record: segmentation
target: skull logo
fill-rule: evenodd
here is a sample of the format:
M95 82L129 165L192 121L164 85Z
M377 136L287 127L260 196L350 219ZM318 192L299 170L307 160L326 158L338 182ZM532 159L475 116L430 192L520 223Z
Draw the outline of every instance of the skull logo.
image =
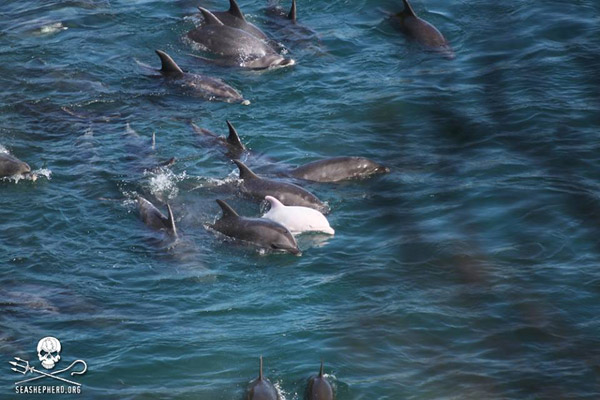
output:
M38 357L41 362L42 366L47 369L52 369L60 359L61 344L60 344L59 340L53 337L44 337L38 342L37 349Z

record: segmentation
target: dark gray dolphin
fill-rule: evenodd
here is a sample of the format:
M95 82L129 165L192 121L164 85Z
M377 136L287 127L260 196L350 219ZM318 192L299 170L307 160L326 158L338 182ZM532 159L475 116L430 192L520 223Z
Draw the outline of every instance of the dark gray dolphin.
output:
M253 381L248 385L247 392L246 400L280 400L280 397L277 391L271 382L267 378L263 376L262 368L263 364L262 356L261 355L259 365L259 376Z
M237 66L244 68L255 69L263 69L275 67L291 66L296 62L292 59L287 59L275 51L268 43L245 31L226 25L222 22L213 14L204 8L200 8L204 18L205 24L187 33L187 37L200 45L207 51L221 57L221 60L214 60L215 63L224 65Z
M246 166L245 164L238 160L232 160L238 166L240 173L239 177L242 179L241 190L250 197L258 200L262 200L267 196L271 196L276 198L282 203L287 206L302 206L312 208L325 213L328 211L327 206L313 194L297 185L259 177Z
M7 153L0 153L0 177L6 177L16 175L20 175L27 174L31 172L30 166L26 163Z
M280 17L285 18L296 24L297 19L297 11L296 0L292 0L292 4L289 12L285 12L282 8L278 6L276 2L270 1L267 10L267 14L276 17Z
M323 368L323 363L321 360L321 364L319 374L310 378L307 385L305 399L308 400L333 400L334 398L333 388L327 379L324 375Z
M227 203L221 200L216 200L221 208L223 213L222 217L213 224L212 228L228 236L251 243L263 248L275 250L283 250L297 255L301 253L294 238L287 228L280 224L263 218L248 218L239 216Z
M446 39L434 26L417 16L408 0L403 0L404 6L404 10L393 17L400 30L408 36L412 38L424 47L430 50L438 52L449 58L454 58L454 53Z
M229 130L229 134L226 138L218 135L206 129L199 127L193 123L191 124L194 131L200 135L207 136L217 143L223 146L226 150L226 155L233 159L241 158L240 157L243 153L247 151L246 146L242 142L235 128L230 121L226 120L227 125Z
M290 171L288 175L296 178L310 181L323 182L336 182L351 179L364 178L376 174L388 173L390 169L366 158L362 157L334 157L308 163L301 166Z
M255 36L260 39L268 41L269 39L267 35L255 25L247 21L244 15L235 0L230 0L230 7L228 11L212 12L222 23L228 26L243 30Z
M166 230L171 236L177 237L177 231L171 207L167 203L168 217L167 217L154 206L151 202L138 195L137 199L140 216L143 222L148 226L156 230Z
M160 50L155 50L157 54L161 59L162 67L160 71L162 75L170 80L175 81L184 88L196 94L209 100L217 100L232 103L240 103L244 105L249 105L250 101L244 99L240 93L235 89L219 79L201 75L184 72L174 61L168 54Z

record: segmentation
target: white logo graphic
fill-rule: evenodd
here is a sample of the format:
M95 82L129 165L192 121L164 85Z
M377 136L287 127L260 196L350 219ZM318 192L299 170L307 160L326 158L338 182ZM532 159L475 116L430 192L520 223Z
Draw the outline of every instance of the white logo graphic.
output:
M47 369L52 369L60 359L61 344L60 344L59 340L53 337L45 337L38 342L37 349L38 357L41 362L42 366Z
M36 374L38 375L15 383L15 385L21 385L25 383L35 381L46 377L61 381L75 386L79 386L82 384L61 377L59 374L70 370L78 364L81 364L82 370L69 372L71 376L82 375L87 371L87 365L85 361L81 360L74 360L68 367L49 373L39 370L30 365L29 362L18 357L14 357L16 361L8 361L14 367L10 368L15 372L18 372L24 375L31 374ZM43 338L38 342L37 349L38 358L44 368L51 371L61 359L60 353L62 349L60 341L51 336Z

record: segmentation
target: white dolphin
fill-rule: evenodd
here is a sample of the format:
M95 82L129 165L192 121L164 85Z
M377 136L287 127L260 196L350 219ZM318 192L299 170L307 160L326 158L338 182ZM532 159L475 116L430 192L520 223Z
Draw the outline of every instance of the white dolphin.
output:
M299 234L305 232L323 232L332 235L335 233L325 216L320 212L311 208L299 206L286 206L277 199L271 196L266 196L265 199L270 202L271 207L269 211L262 216L265 218L283 225L293 234Z

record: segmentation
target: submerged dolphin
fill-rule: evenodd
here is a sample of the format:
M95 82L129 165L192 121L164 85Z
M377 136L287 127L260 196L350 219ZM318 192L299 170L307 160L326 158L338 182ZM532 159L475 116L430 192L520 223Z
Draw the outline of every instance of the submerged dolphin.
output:
M293 177L304 180L320 182L336 182L351 179L364 178L376 174L389 173L390 169L366 158L362 157L334 157L308 163L292 170L288 174Z
M271 382L265 377L264 378L262 370L263 368L263 361L261 355L259 365L259 376L255 380L251 382L247 389L247 393L246 400L280 400L280 397L277 391Z
M30 166L26 163L7 153L0 153L0 177L6 177L16 175L20 175L27 174L31 172Z
M162 66L160 70L161 74L170 80L177 82L184 88L191 91L196 94L209 100L217 100L232 103L240 103L244 105L249 105L250 101L244 99L240 93L235 89L219 79L201 75L184 72L174 61L168 54L160 50L155 50L161 60Z
M263 69L275 67L291 66L296 62L292 59L287 59L275 51L269 44L253 35L243 30L226 25L222 22L213 14L209 11L200 7L202 13L205 21L205 24L187 33L187 37L202 46L205 50L223 58L213 61L219 64L234 66L253 69Z
M248 218L239 216L227 203L221 200L216 200L221 208L223 213L222 217L213 224L212 228L228 236L252 243L260 247L269 249L286 251L296 255L301 253L294 238L287 228L280 224L263 218Z
M196 133L204 136L208 136L216 142L222 145L226 148L226 155L232 159L236 159L240 157L243 153L247 151L246 146L242 142L235 128L230 121L226 120L227 125L229 130L229 135L225 138L220 136L206 129L201 128L196 125L192 123L192 127Z
M243 180L241 186L242 192L255 199L261 200L268 196L274 197L286 205L291 206L302 206L312 208L323 212L327 210L327 206L322 202L316 196L297 185L259 177L246 166L245 164L238 160L233 160L239 169L240 174L239 177Z
M310 378L307 385L306 392L305 400L333 400L334 398L333 388L327 379L324 375L323 368L323 363L321 360L321 364L319 374Z
M270 203L271 207L269 211L262 217L284 225L292 234L299 234L305 232L323 232L332 235L336 232L331 227L325 216L320 212L312 208L295 206L285 206L278 200L270 195L264 198Z
M168 217L167 217L154 206L151 202L138 195L137 199L140 216L143 222L148 226L156 230L166 230L171 236L177 237L177 231L171 207L167 203Z
M289 12L286 12L274 2L270 1L267 9L267 13L275 17L279 17L288 19L294 23L296 23L297 19L297 11L296 0L292 0L292 4Z
M407 35L415 40L421 45L430 50L438 52L449 58L454 58L454 53L446 39L434 26L417 16L408 0L403 0L404 7L403 11L393 16L393 20L398 23L399 29Z
M269 40L268 36L261 30L253 24L247 21L237 3L235 0L230 0L230 7L228 11L214 12L211 13L218 18L222 23L228 26L243 30L263 40Z

